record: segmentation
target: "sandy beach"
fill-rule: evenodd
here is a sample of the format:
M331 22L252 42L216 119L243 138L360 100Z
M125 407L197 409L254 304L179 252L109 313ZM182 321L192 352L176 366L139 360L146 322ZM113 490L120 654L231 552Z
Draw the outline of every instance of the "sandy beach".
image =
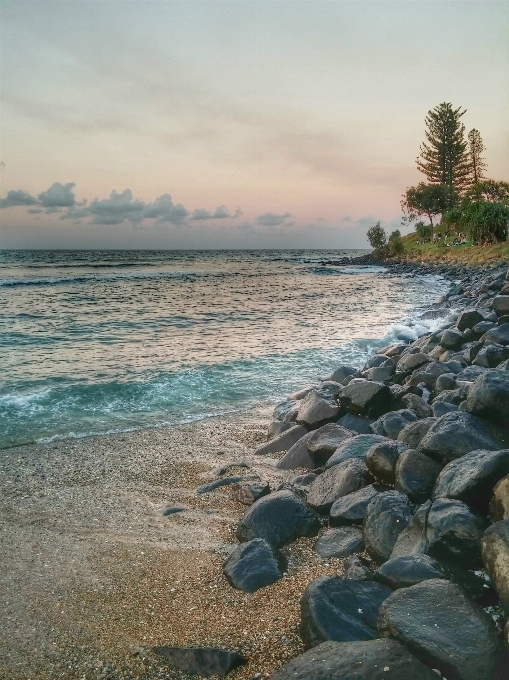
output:
M286 578L249 596L230 587L222 573L221 564L235 540L235 524L247 508L231 499L228 488L197 496L195 487L213 478L212 469L227 462L244 461L274 488L284 477L274 469L274 459L252 455L255 448L264 441L271 407L259 407L251 411L174 427L6 449L1 455L1 561L2 617L0 641L0 675L5 679L95 678L185 678L149 652L152 646L163 644L219 645L243 651L250 663L231 674L232 680L244 680L261 673L267 675L282 662L303 650L298 634L299 598L308 582L319 574L338 574L340 560L321 561L312 550L315 539L302 539L283 550L290 562ZM167 506L183 506L185 511L166 517L161 513Z

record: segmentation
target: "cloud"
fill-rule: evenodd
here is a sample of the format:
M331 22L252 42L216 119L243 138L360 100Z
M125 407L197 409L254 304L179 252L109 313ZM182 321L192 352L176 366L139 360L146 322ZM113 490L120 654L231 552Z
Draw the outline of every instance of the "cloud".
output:
M168 222L177 225L181 224L189 214L189 212L183 205L179 204L175 205L172 201L171 195L168 193L162 195L152 203L147 205L143 212L143 218L155 218L160 223Z
M130 221L134 224L140 223L143 219L143 215L146 205L143 201L133 200L133 195L130 189L125 189L121 194L114 190L110 193L110 198L101 200L95 199L88 207L78 211L78 214L74 213L75 218L88 215L92 217L92 224L113 225L120 224L126 220Z
M47 191L40 193L38 197L41 205L48 208L61 207L73 207L76 203L74 194L72 190L75 186L75 183L68 183L64 185L56 181Z
M243 222L237 225L237 229L245 232L249 231L253 231L253 226L250 222L246 221Z
M235 213L229 213L225 205L222 205L217 207L214 213L205 209L195 209L192 215L191 219L194 220L221 219L231 218L233 219L239 217L242 213L241 209L237 206Z
M30 214L39 214L43 212L43 210L39 208L30 208L26 211Z
M346 215L346 216L340 218L340 221L345 222L350 222L352 221L352 217L350 215Z
M0 200L0 208L6 208L18 206L25 206L36 205L38 202L36 198L32 196L27 192L23 190L13 190L8 192L6 197Z
M291 215L289 212L279 215L269 212L268 212L261 215L256 218L257 223L263 226L278 226L282 224L286 218L290 217Z

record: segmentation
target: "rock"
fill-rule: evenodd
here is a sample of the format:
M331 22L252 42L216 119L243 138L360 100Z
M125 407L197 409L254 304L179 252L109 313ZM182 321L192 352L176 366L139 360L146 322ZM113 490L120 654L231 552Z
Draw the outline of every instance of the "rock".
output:
M311 385L295 392L289 395L288 396L288 401L297 402L295 401L300 401L305 397L308 395L311 390L316 389L316 385Z
M396 590L382 605L379 613L378 626L382 635L392 637L399 641L423 663L437 669L448 678L460 680L492 680L494 672L503 654L503 647L491 618L467 598L459 587L442 578L423 581L413 586Z
M336 450L326 464L326 468L332 467L352 458L358 458L364 460L367 452L374 444L381 442L391 442L388 438L372 434L367 435L358 435L344 442Z
M352 413L359 415L364 415L373 418L377 418L382 414L387 411L390 404L390 391L388 387L382 383L366 380L354 379L343 389L341 397L341 403L345 405Z
M455 373L446 373L439 376L436 381L435 388L435 393L438 394L444 391L455 390L457 386L457 379Z
M426 555L420 554L415 555L403 556L392 558L379 567L375 573L374 578L394 589L410 587L425 580L434 579L442 579L447 578L445 571L439 562Z
M475 338L480 338L486 333L493 328L497 326L495 323L488 321L482 321L474 326L472 329Z
M319 556L326 559L331 558L343 558L361 550L363 546L363 538L362 531L356 527L346 526L338 529L331 529L325 532L318 540L316 544L315 549Z
M405 409L409 409L417 414L418 418L426 418L432 416L432 410L428 403L421 397L415 394L406 394L401 398L401 402L404 408Z
M374 381L384 383L390 379L394 371L393 367L387 366L380 366L378 367L372 368L366 371L365 375L369 381Z
M333 423L329 423L316 430L307 442L307 449L316 467L324 465L342 442L352 438L353 434L352 432L340 426Z
M460 500L483 513L487 514L494 487L509 471L509 449L505 450L493 451L479 450L473 451L450 463L443 468L438 477L433 493L433 498L447 498Z
M388 437L392 439L396 439L403 428L409 424L417 420L417 415L412 411L408 409L403 409L401 410L389 412L382 416L371 426L374 433L379 435Z
M389 680L437 680L437 675L429 668L423 665L399 643L394 640L370 640L353 642L326 642L296 657L272 674L272 680Z
M377 480L387 484L394 484L396 464L401 453L407 449L407 446L401 442L388 440L376 444L369 449L364 460L369 470Z
M437 559L445 560L463 567L475 569L481 566L480 542L483 534L488 525L488 521L483 517L469 508L466 504L460 501L447 499L438 499L433 502L427 516L426 532L427 550L422 551Z
M372 432L370 426L374 421L373 419L357 416L351 413L347 413L347 414L338 420L337 424L355 433L364 434L371 434Z
M211 473L216 477L221 477L231 470L232 468L249 469L249 465L243 461L234 461L236 462L226 463L214 469Z
M417 448L422 453L429 456L440 463L445 464L471 451L480 449L497 450L503 448L501 439L495 439L493 435L496 432L483 421L468 413L457 412L444 415L435 422L424 436ZM469 393L466 405L472 404ZM477 407L476 412L485 410Z
M323 392L319 392L313 389L302 401L296 419L300 425L305 425L310 428L316 428L322 425L333 421L337 418L340 411L339 407L330 394Z
M391 359L391 360L383 354L375 354L369 358L365 365L365 369L369 369L381 366L382 365L386 365L389 361L389 365L393 367L395 366L395 362Z
M267 435L267 439L269 440L277 437L291 428L295 426L295 423L290 421L279 421L275 420L270 423L268 428Z
M256 501L270 493L270 486L267 482L259 481L255 482L242 482L232 485L232 499L246 505L251 505Z
M378 610L383 602L392 592L389 588L378 583L366 581L358 582L335 577L322 576L310 582L301 599L301 636L307 649L327 640L343 642L355 640L367 640L376 638L378 634L376 630Z
M497 344L504 345L509 345L509 323L504 323L495 328L494 328L487 332L483 339L487 343L491 342ZM509 296L505 297L509 300Z
M494 298L492 302L492 307L496 314L500 316L509 314L509 296L505 295L499 295Z
M247 661L237 652L211 647L180 647L158 646L153 648L153 652L157 655L162 657L169 665L190 674L203 676L207 677L213 675L224 677L232 670Z
M487 529L482 539L482 558L490 579L500 598L500 601L506 615L509 615L509 520L504 520L495 523Z
M472 382L476 380L479 376L484 374L487 369L483 367L475 366L466 366L456 377L457 381L463 381Z
M505 346L498 344L490 343L486 343L483 347L477 354L472 364L488 368L495 368L504 361L509 360L509 346Z
M296 474L290 475L286 481L287 484L296 489L303 491L307 494L312 483L316 479L318 475L314 473L308 473L304 474Z
M272 547L260 537L239 545L235 548L223 565L223 571L228 581L233 587L248 593L252 593L277 581L282 577L285 566L282 556L274 551Z
M497 370L501 371L501 370L505 371L509 371L509 359L508 359L497 366Z
M365 547L372 558L379 563L387 560L390 556L397 538L411 519L413 509L407 497L398 491L389 491L375 496L368 505L363 527Z
M497 483L493 490L493 495L489 507L489 513L494 522L497 522L505 519L509 519L509 474Z
M294 425L280 435L258 447L254 454L261 455L266 455L288 450L301 438L307 433L307 429L301 425Z
M219 488L224 486L228 486L236 484L240 482L256 480L259 479L253 475L247 476L237 475L225 477L206 483L202 485L196 489L196 493L201 495L206 493L210 493Z
M316 479L311 485L307 500L308 504L319 512L323 513L327 513L330 509L333 503L339 498L368 485L371 482L369 473L365 464L362 460L355 458L346 461L327 470Z
M161 514L164 516L169 516L180 513L181 512L187 509L181 506L170 506L172 507L167 507L163 510Z
M357 374L357 369L351 366L345 365L341 365L333 371L331 375L328 378L328 380L342 383L345 378L349 376Z
M397 362L396 371L399 372L409 372L421 367L430 361L430 356L421 352L416 353L403 355L401 359Z
M299 468L314 469L316 466L307 449L307 443L314 433L314 430L306 434L293 445L278 462L276 466L279 469L286 470L290 470Z
M330 396L335 400L337 399L342 391L342 384L337 382L331 381L323 381L319 387L319 391Z
M256 538L262 538L274 547L280 547L293 541L302 536L310 537L316 535L320 528L320 522L314 513L294 494L289 491L279 491L262 498L254 503L249 509L240 522L237 529L237 537L240 542L246 542Z
M435 418L439 418L447 414L459 411L459 406L454 404L448 403L444 401L435 401L432 406L432 413Z
M330 510L330 522L331 526L341 526L353 524L361 524L364 519L368 505L374 496L381 492L381 487L376 487L372 484L365 487L340 498L334 502Z
M509 373L496 370L490 370L477 377L469 390L466 407L469 413L481 417L491 420L497 423L501 423L509 421ZM475 448L486 448L481 446Z
M367 560L355 554L346 558L343 563L344 571L343 578L358 581L373 581L373 573Z
M415 450L410 449L402 452L397 461L395 471L395 488L408 496L413 503L422 504L431 496L437 478L442 468L439 464L425 455Z
M433 389L438 377L443 374L453 372L450 366L445 363L437 361L432 361L424 367L414 371L409 380L408 385L417 385L424 383L428 388Z
M430 417L411 423L401 430L398 436L398 441L406 444L409 448L416 449L421 441L432 425L436 422L436 418Z
M427 501L419 506L410 520L407 525L399 535L394 545L391 555L391 559L402 556L422 554L426 553L428 548L428 544L426 536L426 528L429 511L431 507L431 501Z
M484 321L484 318L481 313L474 308L469 308L471 309L466 309L462 312L460 314L456 322L456 325L459 331L464 331L467 329L474 328L478 324Z
M458 349L465 340L464 334L460 331L456 329L450 328L452 329L447 329L441 334L440 341L441 346L447 349Z
M272 413L272 418L277 421L286 421L290 422L295 420L296 415L298 411L299 405L293 400L287 400L277 404Z

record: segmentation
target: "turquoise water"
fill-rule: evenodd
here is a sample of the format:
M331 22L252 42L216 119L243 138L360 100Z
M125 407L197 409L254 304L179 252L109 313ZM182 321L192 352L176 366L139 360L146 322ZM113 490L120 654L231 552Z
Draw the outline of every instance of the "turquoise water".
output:
M391 275L378 267L329 266L323 262L361 253L352 251L2 251L0 255L0 447L64 437L130 430L195 420L248 407L256 403L274 401L345 362L360 365L374 349L402 335L414 337L430 323L419 319L419 313L448 288L441 278L429 276L404 277Z

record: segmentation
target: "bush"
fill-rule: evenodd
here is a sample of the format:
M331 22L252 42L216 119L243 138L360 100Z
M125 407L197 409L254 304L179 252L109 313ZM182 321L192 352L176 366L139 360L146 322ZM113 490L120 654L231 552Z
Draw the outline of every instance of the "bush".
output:
M432 234L432 229L431 225L426 225L424 222L420 221L416 223L415 228L417 235L420 239L427 239L431 238Z
M401 234L399 230L395 230L390 234L388 242L388 249L390 254L394 255L401 254L404 250L404 245L401 238Z
M371 246L374 250L380 250L384 248L387 244L387 236L385 230L381 226L379 221L378 223L369 229L367 233L367 237L369 242Z
M507 240L508 235L509 213L509 208L501 203L487 202L468 203L462 209L459 221L459 226L467 231L471 239L474 244L499 242Z

